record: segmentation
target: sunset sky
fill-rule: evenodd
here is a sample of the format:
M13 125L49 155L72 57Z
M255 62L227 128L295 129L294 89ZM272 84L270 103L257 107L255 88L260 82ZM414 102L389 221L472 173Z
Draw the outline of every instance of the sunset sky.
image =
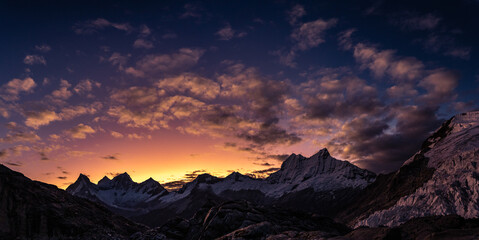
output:
M478 108L479 78L478 44L479 2L471 0L452 1L447 4L430 1L341 1L117 1L0 1L0 162L32 178L65 188L84 172L94 183L106 175L110 177L126 171L138 182L152 177L161 183L190 179L202 172L224 177L231 171L261 175L279 167L284 159L292 152L309 156L325 146L335 157L379 173L394 171L420 147L421 142L446 119L457 113Z

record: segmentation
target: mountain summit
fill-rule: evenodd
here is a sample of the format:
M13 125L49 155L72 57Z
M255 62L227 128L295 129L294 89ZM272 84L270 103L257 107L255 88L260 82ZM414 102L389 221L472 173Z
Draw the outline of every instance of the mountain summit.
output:
M85 198L102 203L109 207L114 211L120 209L124 212L135 211L143 205L168 193L160 184L151 178L141 183L134 182L126 172L116 176L111 180L106 176L99 181L97 185L91 182L85 175L81 174L76 181L65 190L73 195Z
M375 177L375 174L367 170L358 167L346 161L341 161L336 159L331 156L326 148L323 148L315 154L308 158L301 155L291 154L283 163L280 170L274 173L267 179L270 183L279 184L295 184L297 189L300 190L312 186L317 190L326 190L350 187L359 188L363 188L374 181Z

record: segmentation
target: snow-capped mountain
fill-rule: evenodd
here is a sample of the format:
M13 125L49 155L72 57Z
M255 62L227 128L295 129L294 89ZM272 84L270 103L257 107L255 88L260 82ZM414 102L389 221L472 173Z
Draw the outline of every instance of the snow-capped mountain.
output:
M422 149L406 162L394 175L399 176L412 167L422 165L419 170L407 176L411 179L422 179L422 183L414 191L399 198L393 205L362 216L355 226L377 226L381 225L396 226L412 218L427 216L456 214L466 218L479 218L479 111L456 115L446 122L429 138L424 143Z
M106 176L99 181L97 185L91 182L88 177L82 174L79 177L76 181L65 190L73 195L89 199L95 201L99 201L114 209L129 210L137 210L143 208L145 204L157 199L168 193L160 184L151 178L141 183L135 183L127 173L119 174L111 180Z
M280 170L272 174L266 179L269 184L283 185L287 187L294 186L294 189L285 188L284 192L293 191L299 191L311 187L316 191L323 191L340 189L349 187L362 189L375 180L375 174L367 170L358 167L346 161L341 161L336 159L331 156L325 147L309 158L299 155L293 154L288 157L283 163Z
M166 201L174 201L180 198L185 197L194 189L212 190L216 195L220 195L226 191L256 190L271 198L279 198L288 193L297 192L310 188L317 192L324 191L329 191L349 188L362 189L375 180L375 174L367 170L358 167L346 161L341 161L331 157L326 147L315 154L308 158L301 155L291 154L283 163L280 170L271 174L267 179L255 179L235 172L222 179L206 174L201 175L193 181L187 184L181 189L159 200Z
M347 203L353 199L353 196L375 180L375 174L367 170L362 169L346 161L337 160L330 155L327 149L322 149L315 154L308 158L301 155L291 154L283 163L280 170L272 174L267 179L257 179L235 172L224 178L220 178L205 174L200 175L193 181L185 184L182 188L177 191L168 193L160 184L151 179L139 184L133 182L126 173L117 176L111 180L105 177L95 185L85 175L81 175L75 183L68 187L67 191L75 195L104 203L112 209L126 216L134 216L146 223L140 215L146 214L157 222L178 214L185 216L192 215L196 210L209 201L220 202L226 200L246 200L267 205L273 204L295 209L308 207L307 211L317 211L323 214L328 214L334 209L340 209L343 203ZM313 201L318 204L303 204L304 201ZM163 216L160 220L155 214Z

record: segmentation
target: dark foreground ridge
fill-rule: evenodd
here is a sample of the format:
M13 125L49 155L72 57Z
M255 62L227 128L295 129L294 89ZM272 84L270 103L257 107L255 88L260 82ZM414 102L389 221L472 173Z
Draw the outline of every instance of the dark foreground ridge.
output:
M106 207L88 200L76 197L52 185L30 180L20 173L11 170L0 164L0 239L121 239L139 231L144 231L144 227L125 218L112 213Z

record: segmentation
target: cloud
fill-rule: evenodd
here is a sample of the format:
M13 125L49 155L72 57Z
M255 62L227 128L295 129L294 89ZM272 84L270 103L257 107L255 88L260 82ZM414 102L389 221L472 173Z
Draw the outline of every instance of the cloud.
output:
M345 159L352 160L355 164L373 171L383 173L393 171L400 167L404 161L410 157L419 149L421 144L431 131L437 128L443 120L436 117L435 113L437 109L433 108L414 106L399 106L392 109L383 117L379 117L364 115L356 117L345 123L329 142L326 145L331 151Z
M115 131L111 131L111 136L113 136L115 138L123 138L124 136L124 135L120 133Z
M325 41L323 36L325 31L330 28L337 24L337 19L333 19L325 20L319 19L314 21L304 23L294 30L291 36L297 43L296 47L300 50L306 50L317 46Z
M288 13L288 20L291 25L295 25L298 21L298 19L299 19L307 14L303 6L298 4L297 3Z
M201 49L180 48L177 53L167 54L151 54L144 57L136 62L136 67L130 67L125 70L125 72L133 75L139 77L149 76L164 72L169 72L183 70L192 66L196 64L205 51Z
M35 55L27 55L24 59L24 61L22 61L26 64L31 65L39 64L46 65L46 61L44 57L43 56Z
M466 60L470 58L470 54L472 50L470 47L452 47L444 53L444 55L464 59Z
M113 155L107 155L102 157L102 159L111 160L119 160L117 154Z
M205 170L195 170L188 173L187 173L179 180L163 183L161 184L162 186L170 191L174 191L179 189L185 184L192 181L197 177L202 174L210 174Z
M52 92L52 95L53 97L65 100L71 97L72 96L72 92L70 91L65 87L61 87L61 88Z
M8 161L4 162L4 163L10 166L17 167L19 167L23 165L22 163L18 162L13 162ZM1 158L3 157L2 152L1 150L0 152L0 158Z
M30 93L34 91L33 90L37 85L33 79L29 77L26 78L22 80L16 78L3 85L0 91L0 96L6 101L14 101L19 99L19 94L22 92Z
M74 139L85 139L87 136L87 134L92 134L96 132L93 128L87 125L81 123L76 126L72 128L65 131L66 134L70 137Z
M423 74L424 64L420 61L413 57L397 57L394 50L378 50L376 47L367 45L362 43L359 43L354 46L354 56L356 61L360 63L363 69L369 69L375 77L380 78L384 77L386 75L394 79L405 80L413 80L419 78Z
M167 33L163 35L162 34L162 39L176 39L178 37L177 34L173 33Z
M293 133L289 133L276 124L278 122L273 122L269 123L263 123L259 129L255 132L248 131L246 132L239 132L238 137L254 143L261 146L268 144L279 144L292 145L297 143L301 141L301 138L297 134Z
M43 52L45 53L50 51L51 49L52 48L48 45L45 44L41 45L36 45L35 48L37 51Z
M232 28L230 24L226 24L223 28L220 29L214 34L220 37L218 38L221 40L226 40L224 41L230 40L234 38L240 38L245 36L248 34L245 32L239 32L239 33L233 29Z
M45 161L51 160L46 156L47 155L43 152L39 152L40 158L40 160Z
M0 137L0 142L10 143L23 142L35 142L40 140L41 139L36 133L32 132L17 132L15 133L7 133L5 137L1 138Z
M414 30L431 30L437 27L437 26L441 20L442 19L430 13L425 15L419 16L411 14L409 14L399 19L401 20L397 21L397 25L401 26L403 29Z
M97 88L101 87L101 83L89 79L85 79L81 81L73 88L73 91L78 94L84 94L89 92L92 91L93 87L97 87Z
M82 105L75 106L63 107L58 115L59 119L57 120L69 120L82 115L89 114L94 114L98 112L99 110L103 108L103 104L100 102L95 102L88 106L80 106Z
M151 33L151 29L146 25L141 25L140 30L140 36L141 36L145 37L150 35Z
M133 31L133 27L128 23L114 23L102 18L99 18L95 20L91 20L81 23L77 23L73 28L75 33L78 34L90 34L98 32L98 30L102 30L106 28L110 27L129 33Z
M129 139L133 139L140 140L144 138L144 137L135 133L131 134L128 134L127 136Z
M140 39L142 38L135 40L134 44L133 42L133 47L136 48L141 48L150 49L154 47L153 43L151 41L144 39Z
M290 67L296 67L295 59L298 51L304 51L316 47L321 43L325 42L324 37L324 32L329 29L333 27L337 24L337 19L333 18L328 20L318 19L314 21L303 23L297 24L291 35L291 39L294 41L294 45L288 50L278 50L271 53L274 55L279 56L280 63Z
M302 100L307 118L318 119L337 118L342 119L361 114L373 114L383 109L383 102L379 97L376 88L366 83L366 81L348 73L339 73L342 75L336 75L336 73L328 73L328 69L325 73L320 73L320 75L300 85L298 92L302 93Z
M459 80L459 76L456 72L444 69L435 69L427 76L419 82L419 85L427 90L427 94L420 96L421 99L429 104L434 105L450 101L451 99L455 97L454 90L457 85Z
M198 4L188 3L184 5L184 8L185 12L179 16L181 17L179 18L201 18L203 14L199 13L203 10L202 9Z
M29 111L25 113L26 118L25 123L25 125L31 127L35 129L37 129L41 126L46 125L53 121L61 120L61 118L56 112L48 110L41 110L37 111Z
M69 151L68 150L67 155L74 157L80 157L88 155L92 155L94 154L93 152L83 151L79 151L75 150L77 151ZM64 174L68 174L68 172L64 171L63 172Z
M265 178L269 176L270 174L275 172L281 169L279 168L278 168L272 167L274 168L270 168L261 170L257 170L244 174L254 178Z
M197 97L207 99L213 99L218 96L220 91L220 87L218 83L209 79L205 78L192 74L187 73L175 77L165 78L157 82L156 85L159 89L162 89L167 91L190 94Z
M127 64L129 56L131 55L123 55L117 52L115 52L106 60L109 62L114 66L118 66L119 70L124 70L124 66Z

